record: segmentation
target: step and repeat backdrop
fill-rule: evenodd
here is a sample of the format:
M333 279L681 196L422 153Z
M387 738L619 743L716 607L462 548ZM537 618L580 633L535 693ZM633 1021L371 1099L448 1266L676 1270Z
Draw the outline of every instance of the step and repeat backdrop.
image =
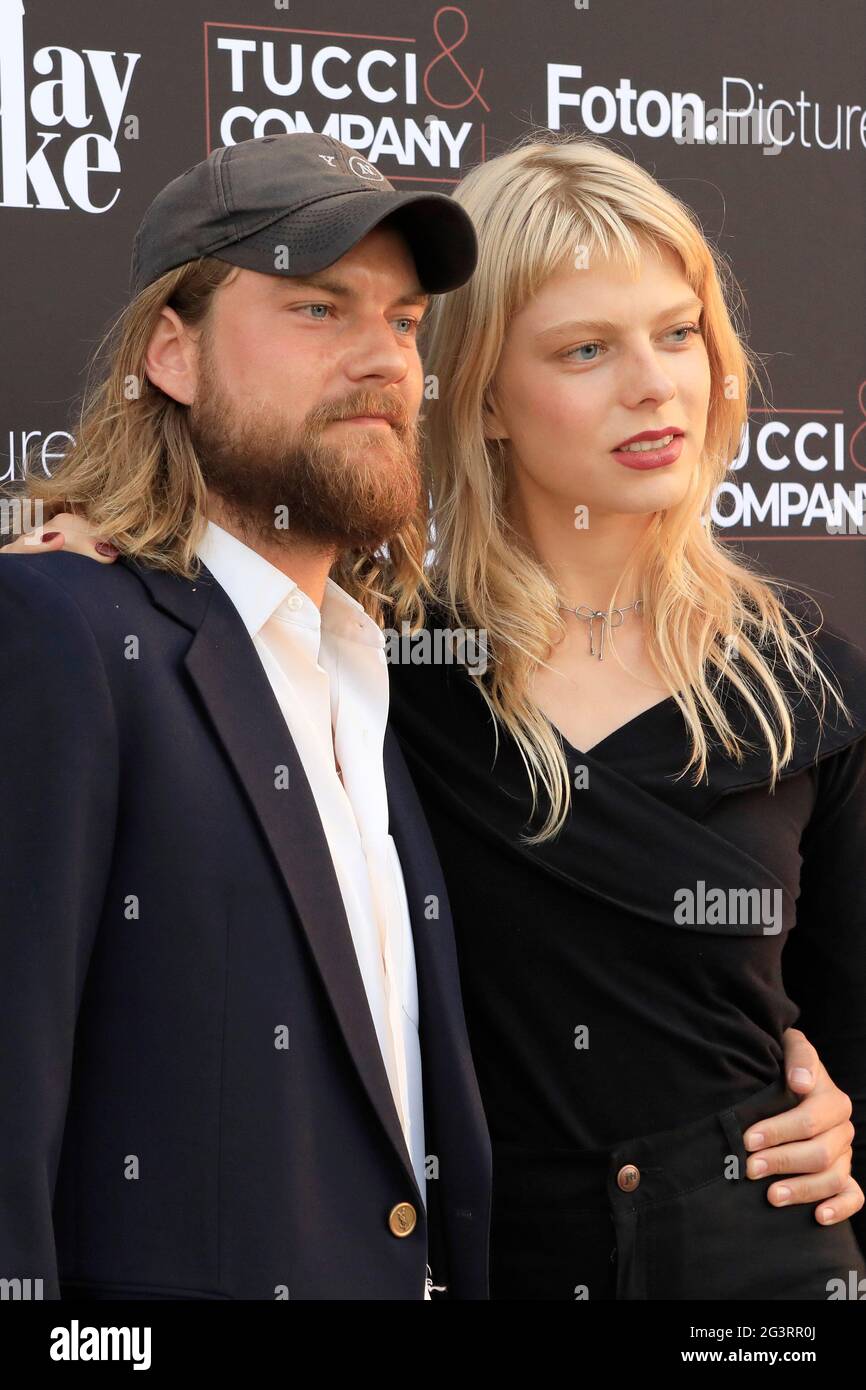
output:
M19 477L25 450L50 474L69 442L87 359L128 296L130 247L141 215L159 188L217 146L284 131L325 131L357 149L400 187L423 186L448 192L473 165L503 150L531 126L598 136L633 157L695 209L706 232L729 260L746 299L748 340L762 357L769 402L757 400L713 512L724 535L776 575L793 580L817 596L829 618L866 647L866 5L860 0L817 5L807 0L652 0L467 0L455 6L405 0L0 0L0 209L3 369L0 379L0 484Z

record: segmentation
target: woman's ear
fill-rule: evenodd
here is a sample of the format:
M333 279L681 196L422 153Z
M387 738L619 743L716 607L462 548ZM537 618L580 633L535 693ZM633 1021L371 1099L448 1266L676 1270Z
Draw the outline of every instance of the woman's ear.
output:
M504 426L501 421L494 391L491 383L486 389L482 398L482 416L484 437L488 439L497 439L506 440L508 436Z

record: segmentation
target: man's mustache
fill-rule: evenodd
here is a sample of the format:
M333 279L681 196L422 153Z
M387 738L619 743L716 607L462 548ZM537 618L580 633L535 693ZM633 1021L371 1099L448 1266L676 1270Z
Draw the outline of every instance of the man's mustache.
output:
M346 398L335 405L325 404L311 414L310 423L313 428L321 427L330 422L348 419L359 416L374 416L386 418L397 431L406 431L413 425L403 398L369 395L355 396Z

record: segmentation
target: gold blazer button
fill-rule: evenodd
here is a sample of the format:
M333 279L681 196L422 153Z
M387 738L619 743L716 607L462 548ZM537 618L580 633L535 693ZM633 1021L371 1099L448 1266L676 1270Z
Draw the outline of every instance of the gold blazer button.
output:
M389 1214L388 1223L391 1233L397 1237L405 1237L411 1234L416 1225L417 1219L416 1211L413 1205L407 1202L401 1202L394 1206Z

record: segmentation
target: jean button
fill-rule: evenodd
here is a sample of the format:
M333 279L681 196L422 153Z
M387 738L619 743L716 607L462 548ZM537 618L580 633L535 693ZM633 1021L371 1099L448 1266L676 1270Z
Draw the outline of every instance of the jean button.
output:
M620 1168L616 1179L618 1187L623 1191L627 1192L631 1192L635 1190L639 1184L641 1176L638 1168L632 1164L627 1164Z

